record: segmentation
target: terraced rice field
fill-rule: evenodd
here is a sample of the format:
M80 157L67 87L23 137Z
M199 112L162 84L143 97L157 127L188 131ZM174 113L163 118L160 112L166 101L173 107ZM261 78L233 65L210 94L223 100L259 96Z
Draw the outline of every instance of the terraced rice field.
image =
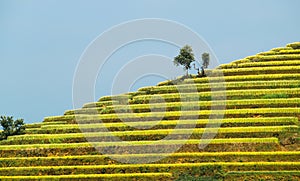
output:
M46 117L43 122L26 125L26 134L10 137L0 142L0 180L182 180L300 180L300 148L299 144L300 92L300 42L296 42L283 47L277 48L225 64L207 72L208 76L203 78L194 77L180 81L164 81L155 86L141 88L136 92L121 95L107 96L100 98L97 102L87 103L80 109L65 111L63 115ZM225 77L218 77L221 70Z

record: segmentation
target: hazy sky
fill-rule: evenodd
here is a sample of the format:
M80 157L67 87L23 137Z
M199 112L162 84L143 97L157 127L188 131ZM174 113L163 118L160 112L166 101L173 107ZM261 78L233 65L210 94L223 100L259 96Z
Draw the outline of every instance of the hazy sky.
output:
M72 109L72 86L73 78L80 56L91 41L106 30L117 24L135 19L148 18L162 18L178 22L187 26L196 32L206 40L213 50L221 63L225 63L290 43L291 42L300 41L300 25L299 16L300 0L253 0L249 1L233 0L216 0L204 1L196 0L192 1L184 0L179 1L171 0L112 0L100 1L66 0L62 1L48 0L41 1L37 0L0 0L0 99L0 115L12 115L17 118L24 118L27 123L43 121L43 117L63 114L64 110ZM166 47L155 49L155 43L147 43L139 45L139 53L151 52L163 54L165 49L166 56L174 56L174 47ZM109 92L104 84L97 86L96 97L108 94Z

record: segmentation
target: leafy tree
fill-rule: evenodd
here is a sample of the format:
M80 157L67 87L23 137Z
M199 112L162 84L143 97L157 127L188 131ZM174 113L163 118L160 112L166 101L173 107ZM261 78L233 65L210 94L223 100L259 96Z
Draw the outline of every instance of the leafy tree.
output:
M186 71L186 75L188 76L188 71L191 67L191 64L194 60L195 62L195 59L192 48L190 47L192 46L186 45L184 47L180 49L180 54L174 58L174 61L173 61L176 66L182 65Z
M198 77L202 77L206 76L205 73L204 69L208 67L210 60L209 53L203 53L202 55L202 59L201 74L198 67L197 68L194 62L193 66L194 64L194 69L197 70L198 76Z
M0 123L3 128L3 131L1 132L0 139L1 140L7 139L8 136L24 134L25 132L24 120L22 119L13 120L13 119L12 115L11 117L1 116L0 119Z
M204 68L205 70L208 66L210 61L209 53L203 53L202 56L202 62L203 60L202 64L201 71L202 76L205 76Z

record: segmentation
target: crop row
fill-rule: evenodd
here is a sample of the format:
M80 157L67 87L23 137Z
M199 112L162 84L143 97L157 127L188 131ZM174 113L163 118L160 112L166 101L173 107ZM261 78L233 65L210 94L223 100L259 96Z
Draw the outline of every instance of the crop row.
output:
M282 50L278 53L283 54L299 54L300 53L300 49L295 49L293 50Z
M290 116L294 117L300 114L300 108L280 108L282 109L274 108L258 108L256 109L240 109L218 110L182 111L159 112L137 113L108 114L90 115L73 115L59 116L45 117L43 122L52 122L64 120L70 123L78 123L82 124L97 123L106 122L104 123L125 121L126 122L150 121L167 120L179 120L183 121L187 119L206 119L212 115L220 116L224 116L224 118L237 118L257 116L270 117L279 117Z
M100 101L96 102L93 102L84 104L83 107L84 108L94 107L95 106L100 107L104 107L118 104L120 102L116 101ZM106 102L110 102L109 104Z
M27 124L25 125L26 129L29 128L29 129L32 128L40 128L43 123L30 123L32 124Z
M232 82L228 82L223 84L217 83L206 83L198 84L200 83L194 84L181 85L173 86L175 85L161 86L154 86L141 88L137 91L146 91L148 95L149 94L157 94L172 93L176 93L181 92L179 93L198 92L212 91L223 90L230 90L235 89L233 90L244 89L249 89L280 88L292 88L299 87L300 85L300 81L298 80L275 80L273 81L248 81Z
M271 67L252 67L248 68L230 69L224 69L222 70L223 74L226 77L228 75L232 76L237 75L247 75L266 74L286 74L299 73L300 71L300 66L273 66ZM220 76L219 71L221 70L213 70L211 75L209 75L213 77L216 76ZM299 56L299 61L300 59L300 54Z
M261 89L239 90L217 91L208 92L190 93L177 93L163 94L149 95L145 95L135 96L129 103L134 104L145 103L149 103L151 100L151 103L172 102L182 102L199 101L220 100L224 100L220 105L225 105L225 100L231 99L241 99L276 98L287 98L300 97L300 88L281 88L279 89Z
M278 47L276 48L272 48L271 51L275 51L279 52L283 50L293 50L293 48L291 47Z
M86 143L72 143L64 144L66 143L54 144L39 144L17 145L4 145L0 147L0 157L40 157L75 155L90 155L113 154L135 154L158 153L172 153L175 151L179 153L184 152L246 152L279 151L283 150L279 143L278 138L274 138L241 138L237 139L235 138L229 143L221 142L225 139L217 139L218 143L214 142L209 144L201 144L199 148L199 139L193 143L191 141L178 143L158 145L152 144L145 145L125 146L108 146L102 147L98 146L102 143L98 143L93 142L93 144L85 142Z
M258 53L257 55L264 55L262 56L271 55L277 55L282 54L280 55L287 54L298 54L300 53L300 49L294 49L286 47L287 48L271 49L270 51Z
M129 141L117 142L96 142L90 143L92 142L79 143L61 144L57 143L53 144L38 144L16 145L0 145L0 150L15 150L22 149L20 150L26 149L49 148L65 148L84 147L88 147L92 146L97 147L107 147L111 146L115 147L117 146L121 147L134 146L142 146L140 147L149 146L169 145L196 144L219 144L242 143L278 143L278 139L276 138L271 137L269 138L237 138L219 139L215 139L209 140L203 139L175 140L170 140L148 141L133 141L127 142Z
M83 163L87 163L90 165L98 165L121 164L123 163L116 161L121 159L129 161L130 160L137 160L147 162L147 163L152 160L156 160L155 163L190 163L211 162L212 160L216 162L233 162L238 161L242 162L253 161L295 161L299 162L300 156L300 152L293 151L291 152L285 152L279 151L281 152L205 152L171 153L162 153L140 154L132 154L98 155L86 155L66 156L36 157L22 157L0 158L0 167L44 166L76 165L80 165Z
M195 101L193 102L169 102L165 103L147 104L141 104L121 105L112 106L106 108L106 113L120 113L133 112L137 113L142 112L148 112L169 111L192 110L198 109L201 110L206 110L211 109L216 105L222 105L222 100L221 102L217 101L211 102L213 101ZM226 100L225 108L228 109L254 108L275 107L300 107L300 100L299 98L273 99L258 99ZM81 109L83 114L88 112L89 110L85 109ZM78 114L82 113L79 110L77 113ZM95 114L95 110L91 110L94 112Z
M242 63L253 62L251 60L247 58L242 58L244 59L239 59L229 62L232 63ZM217 68L218 70L220 66L225 65L227 64L222 64Z
M287 60L283 61L274 61L268 62L270 61L264 62L256 62L238 63L231 63L222 65L219 67L223 69L232 68L238 68L255 67L259 67L276 66L298 66L300 65L300 61L290 60Z
M298 131L298 126L255 126L253 127L237 127L215 128L198 128L182 129L183 128L174 129L145 130L123 131L110 132L108 129L106 132L90 132L80 133L58 134L30 134L14 136L8 137L8 141L20 141L14 144L21 144L27 141L25 140L57 140L60 142L66 142L65 140L73 140L75 139L78 143L78 140L83 140L80 142L85 142L86 140L97 141L101 140L104 141L115 140L112 138L119 137L118 139L129 141L138 140L153 140L162 139L167 136L171 138L168 139L179 139L184 138L201 139L203 134L216 134L218 139L222 136L226 138L227 137L243 137L246 135L250 137L255 137L256 133L267 135L271 133L277 133L277 134L286 132L290 133L294 133ZM68 141L69 142L73 141Z
M120 105L108 106L104 108L99 107L78 109L76 110L69 110L65 111L64 115L85 114L96 114L127 113L131 113L154 112L170 111L199 110L208 110L212 108L217 105L221 105L226 104L223 106L227 109L255 108L274 107L280 108L281 107L300 107L300 98L291 98L281 99L283 98L272 99L272 97L278 97L281 95L270 95L266 95L262 98L270 98L268 99L257 99L227 100L225 104L224 101L204 101L182 102L168 102L164 103L144 104L138 104Z
M252 126L265 126L288 125L298 125L298 118L294 117L272 117L270 118L236 118L232 119L212 120L204 119L192 120L176 121L172 120L160 121L151 121L143 122L142 126L140 122L132 122L126 123L122 122L116 123L103 123L79 124L81 125L76 124L54 125L45 125L38 129L26 129L27 134L47 134L70 133L91 132L100 131L105 131L105 129L109 129L111 131L129 131L133 130L138 127L141 127L155 129L171 129L176 126L182 128L190 128L194 127L198 128L202 128L206 126L220 125L222 127L229 127Z
M256 55L248 57L245 58L247 58L254 61L268 61L285 60L300 60L300 56L297 52L296 54L290 54L274 55L270 55L266 56Z
M294 42L289 44L285 47L290 47L294 49L300 49L300 42Z
M295 170L299 169L300 163L298 162L235 162L213 162L209 163L188 163L166 164L134 164L112 165L95 165L73 166L50 166L28 167L18 167L0 168L0 175L3 176L39 175L51 175L76 174L112 174L117 171L121 171L125 173L144 173L159 172L164 173L169 172L174 174L183 173L188 170L198 170L198 174L202 175L201 170L206 167L210 167L215 168L219 166L226 170L234 171L235 170L243 171L260 170L266 170L270 171L277 170Z
M105 96L101 97L98 101L99 102L110 102L109 106L110 105L114 103L117 103L125 101L125 102L133 96L129 94L119 94L121 95L117 95ZM138 94L138 93L139 92L135 93ZM139 93L142 94L142 92Z
M16 180L23 180L21 181L28 180L50 180L48 181L57 180L68 180L66 181L73 180L110 180L122 181L129 180L139 180L143 181L156 180L170 180L172 176L172 174L171 173L167 173L163 172L165 173L117 173L105 174L101 173L97 174L88 174L82 173L84 174L71 174L57 175L53 175L25 176L24 175L18 176L1 176L1 180L9 180L7 181Z
M40 123L35 123L25 124L26 130L29 129L37 129L37 130L43 126L45 126L50 125L48 126L55 125L60 125L68 123L64 121L58 121L56 122L52 122L42 123L44 122Z
M261 52L255 55L262 56L274 55L278 55L279 53L279 51L273 51L269 50L271 51Z
M177 83L180 84L186 84L205 83L210 83L217 82L221 83L239 81L256 81L263 80L261 81L280 80L299 80L300 76L300 74L299 73L295 73L293 74L265 74L259 75L261 74L253 75L244 75L230 76L210 77L209 76L204 78L195 78L185 79L184 81ZM168 80L159 83L158 86L172 85L174 84L173 81Z
M277 170L275 171L231 171L225 174L226 175L224 179L233 181L236 180L279 180L283 181L298 180L300 179L300 171L298 170Z
M116 113L114 112L121 113L132 112L136 113L143 112L158 112L159 110L168 111L193 110L191 108L196 108L201 110L205 110L210 109L214 105L218 105L222 104L217 101L194 101L192 102L174 102L168 103L142 104L116 105L104 107L105 111L106 112L102 111L101 113ZM300 98L288 98L284 99L280 98L270 98L268 99L256 99L230 100L226 100L226 109L231 109L252 108L275 107L300 107ZM76 114L92 114L99 113L104 108L98 107L92 107L86 108L76 110ZM65 115L71 115L75 113L75 111L71 110L65 112Z
M255 55L262 55L264 56L271 55L275 56L273 55L293 54L299 54L300 52L300 50L298 49L294 49L290 47L281 47L277 48L274 48L270 50L265 52L261 52Z

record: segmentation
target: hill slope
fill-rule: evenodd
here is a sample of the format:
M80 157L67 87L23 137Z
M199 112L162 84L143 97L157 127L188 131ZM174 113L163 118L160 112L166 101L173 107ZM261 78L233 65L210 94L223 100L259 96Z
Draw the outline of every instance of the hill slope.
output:
M82 109L66 111L64 115L60 116L46 117L42 123L28 124L25 135L13 136L4 141L0 141L0 178L4 180L32 180L36 179L51 180L55 179L64 180L175 180L192 180L198 178L216 180L300 180L300 151L298 135L299 131L300 105L300 42L295 42L282 48L278 48L226 64L222 65L216 70L209 71L209 77L162 82L155 86L142 88L135 92L122 95L101 97L98 102L85 104ZM218 70L222 70L224 77L217 76ZM225 85L227 91L222 91Z

